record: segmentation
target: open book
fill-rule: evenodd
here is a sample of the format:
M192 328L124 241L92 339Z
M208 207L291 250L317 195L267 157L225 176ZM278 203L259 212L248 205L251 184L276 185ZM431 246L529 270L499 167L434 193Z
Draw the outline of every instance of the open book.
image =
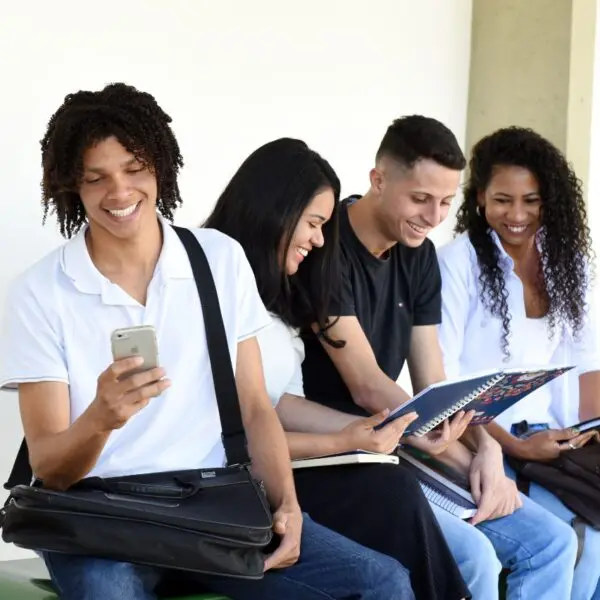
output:
M292 460L291 466L294 469L340 465L378 463L398 464L399 460L396 455L390 454L391 455L370 452L359 449L351 452L322 456L318 456L301 459Z
M573 366L551 366L500 370L444 381L431 385L416 395L410 400L390 413L386 420L375 428L381 428L391 421L409 412L416 411L419 417L408 426L404 434L420 436L424 435L460 410L477 411L470 425L486 425L503 412L532 392L573 368Z

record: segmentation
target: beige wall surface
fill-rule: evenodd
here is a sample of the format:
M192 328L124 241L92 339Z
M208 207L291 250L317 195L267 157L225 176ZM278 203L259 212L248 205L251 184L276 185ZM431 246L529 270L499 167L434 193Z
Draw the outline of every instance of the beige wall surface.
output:
M515 125L531 127L557 145L567 155L588 192L591 141L592 97L594 71L597 0L474 0L473 5L469 94L466 140L468 149L483 136L501 127Z
M564 150L566 143L566 117L568 104L572 0L474 0L473 7L471 62L467 135L468 148L483 135L501 127L515 124L533 127Z

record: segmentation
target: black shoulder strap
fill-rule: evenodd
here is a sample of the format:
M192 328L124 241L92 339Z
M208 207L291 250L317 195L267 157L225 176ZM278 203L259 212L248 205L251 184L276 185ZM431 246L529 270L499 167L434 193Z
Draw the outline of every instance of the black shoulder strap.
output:
M190 230L174 226L176 232L184 246L188 255L201 302L209 356L222 428L222 437L228 465L245 464L250 462L247 450L246 438L242 422L235 380L217 293L208 261L204 252L196 237ZM29 485L33 478L26 441L23 439L9 477L3 487L8 490L20 484Z
M18 485L29 485L33 479L33 475L29 461L29 455L26 440L23 438L16 457L15 461L8 479L4 485L5 489L9 490Z
M201 302L207 343L216 395L222 428L222 437L228 465L249 463L245 432L243 427L235 379L216 288L207 258L194 233L187 229L173 226L188 254Z

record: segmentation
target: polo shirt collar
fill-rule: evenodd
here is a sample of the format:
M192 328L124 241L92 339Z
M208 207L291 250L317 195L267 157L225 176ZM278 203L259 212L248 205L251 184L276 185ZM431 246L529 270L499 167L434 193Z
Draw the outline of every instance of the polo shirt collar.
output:
M114 287L121 291L123 296L128 296L119 288L98 271L89 254L85 238L89 226L87 224L75 237L64 245L61 257L61 269L81 293L102 295L104 301L109 304L129 304L129 302L117 301ZM157 214L163 233L163 244L153 279L159 278L164 284L170 279L186 279L193 278L193 274L186 251L177 235L168 222L162 216ZM136 303L132 298L130 303Z
M490 228L488 229L488 233L498 249L501 266L506 270L514 270L514 262L510 255L506 252L496 231ZM535 242L539 253L543 258L542 246L542 242L545 235L544 229L540 228L535 235Z

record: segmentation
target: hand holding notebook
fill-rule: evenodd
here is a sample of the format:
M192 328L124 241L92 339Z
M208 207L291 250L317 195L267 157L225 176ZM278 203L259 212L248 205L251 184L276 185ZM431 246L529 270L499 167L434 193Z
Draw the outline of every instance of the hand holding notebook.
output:
M468 376L451 381L444 381L431 385L404 404L393 411L378 427L382 427L391 421L409 412L415 411L420 416L406 428L404 435L424 435L460 410L476 410L470 425L486 425L507 409L534 391L573 368L572 366L551 367L498 370L481 374Z

